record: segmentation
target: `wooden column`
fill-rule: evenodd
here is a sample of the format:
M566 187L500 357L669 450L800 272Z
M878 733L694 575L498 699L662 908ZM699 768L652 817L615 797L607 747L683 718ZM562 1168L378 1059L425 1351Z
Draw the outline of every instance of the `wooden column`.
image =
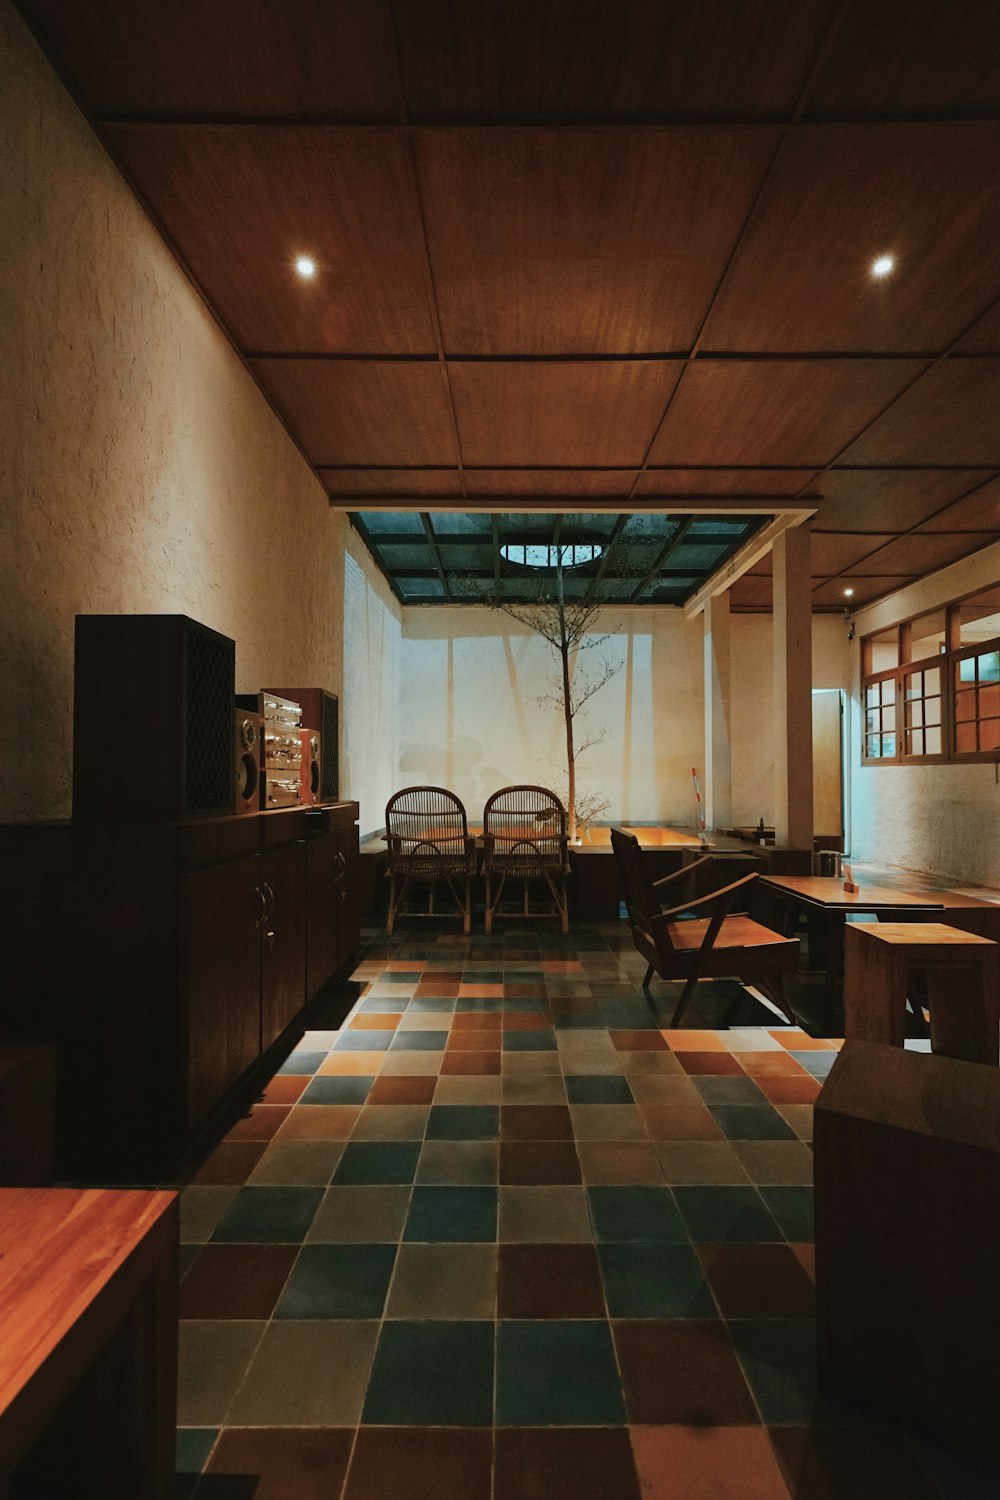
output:
M704 632L705 826L718 830L728 828L732 822L731 770L731 709L730 600L728 592L708 598L703 612Z
M812 850L813 826L811 585L811 529L808 521L777 536L773 545L774 786L776 843Z

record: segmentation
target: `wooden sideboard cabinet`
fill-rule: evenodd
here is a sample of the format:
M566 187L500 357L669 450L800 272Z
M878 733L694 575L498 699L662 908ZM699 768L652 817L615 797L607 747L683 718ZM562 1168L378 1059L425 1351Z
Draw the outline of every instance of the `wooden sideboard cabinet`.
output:
M0 1014L0 1042L47 1042L57 1048L56 1177L131 1181L166 1172L243 1077L296 1019L308 1001L347 964L359 941L357 803L146 826L12 825L0 832L0 894L14 936L10 986Z

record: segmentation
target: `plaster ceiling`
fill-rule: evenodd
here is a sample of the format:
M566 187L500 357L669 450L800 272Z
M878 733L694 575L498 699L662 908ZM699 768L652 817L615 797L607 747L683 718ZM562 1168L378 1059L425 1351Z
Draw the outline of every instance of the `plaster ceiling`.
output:
M984 0L415 0L22 0L21 10L326 488L332 505L348 510L601 512L774 513L798 502L813 510L815 607L839 609L848 583L860 605L998 539L1000 526L1000 5ZM769 608L768 559L732 586L735 608ZM876 282L869 267L882 252L896 256L894 274ZM295 276L294 258L305 253L318 265L310 283Z

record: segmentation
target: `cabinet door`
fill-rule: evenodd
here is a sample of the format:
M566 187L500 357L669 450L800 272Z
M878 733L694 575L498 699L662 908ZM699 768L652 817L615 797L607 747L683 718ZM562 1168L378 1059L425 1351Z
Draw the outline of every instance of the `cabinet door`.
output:
M180 877L181 969L181 1001L186 1020L186 1109L182 1127L189 1131L199 1126L214 1106L260 1054L260 1005L258 859L257 855L188 873Z
M356 823L338 830L339 852L342 857L342 871L339 889L339 939L338 965L344 965L360 946L360 931L361 881L359 843L359 832Z
M306 912L305 847L301 841L267 851L261 857L261 886L266 902L265 919L261 927L261 1045L265 1051L304 1006L306 997Z
M343 865L340 833L332 832L308 839L305 846L307 891L306 910L307 996L312 999L340 966L340 942L339 935Z

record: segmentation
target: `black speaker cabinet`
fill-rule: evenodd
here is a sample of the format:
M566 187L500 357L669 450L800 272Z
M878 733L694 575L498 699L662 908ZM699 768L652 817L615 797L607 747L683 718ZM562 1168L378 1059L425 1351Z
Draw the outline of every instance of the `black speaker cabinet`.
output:
M270 689L277 695L298 703L302 709L302 723L317 727L321 742L320 786L317 801L324 804L339 801L339 705L337 696L321 688L277 688Z
M182 615L81 615L76 618L74 701L73 816L77 821L109 823L167 822L194 816L231 815L234 801L233 710L235 679L235 642Z
M314 729L300 729L299 736L302 750L301 771L301 803L306 806L314 805L320 802L321 774L321 737Z
M238 814L259 812L261 807L261 758L263 753L262 722L259 716L237 707L234 711L233 752L235 792L234 811Z

